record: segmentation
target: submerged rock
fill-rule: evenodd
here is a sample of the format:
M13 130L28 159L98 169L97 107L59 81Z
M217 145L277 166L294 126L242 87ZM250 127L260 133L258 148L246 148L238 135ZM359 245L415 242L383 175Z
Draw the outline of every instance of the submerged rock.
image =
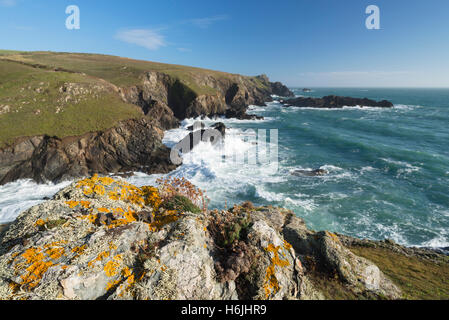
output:
M322 169L317 169L315 170L295 170L290 174L297 176L321 176L329 174L330 173L326 170Z
M192 204L174 209L167 205L175 193L178 198L182 189L194 201L203 194L183 180L162 183L157 187L136 187L120 180L95 176L75 183L62 190L51 200L32 208L21 214L5 233L0 233L0 299L43 299L47 300L66 299L74 300L85 299L184 299L191 300L214 299L218 300L241 299L323 299L330 296L319 280L330 278L338 289L361 298L401 298L401 293L397 286L373 263L350 252L337 235L326 232L317 233L308 229L302 220L289 210L271 207L256 207L248 202L226 211L190 209Z

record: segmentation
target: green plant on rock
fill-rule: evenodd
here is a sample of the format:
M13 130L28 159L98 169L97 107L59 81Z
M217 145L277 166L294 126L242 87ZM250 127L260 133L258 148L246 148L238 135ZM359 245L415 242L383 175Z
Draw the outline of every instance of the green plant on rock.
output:
M229 223L225 226L225 234L223 241L223 245L226 246L230 246L235 242L241 240L242 236L246 233L250 226L250 221L249 217L242 217L234 220Z
M179 212L201 213L201 209L192 202L191 200L184 196L178 194L165 201L162 205L165 209L170 210L175 210Z

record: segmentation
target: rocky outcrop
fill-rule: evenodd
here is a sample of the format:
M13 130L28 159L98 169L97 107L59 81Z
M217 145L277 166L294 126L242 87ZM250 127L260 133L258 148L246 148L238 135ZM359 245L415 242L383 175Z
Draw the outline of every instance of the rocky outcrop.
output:
M235 117L239 119L252 119L256 117L245 114L249 105L265 105L266 101L271 101L271 95L293 96L292 92L280 82L271 83L265 75L254 77L247 77L239 75L229 75L225 77L213 77L209 75L194 74L195 85L201 88L208 88L208 94L199 94L181 81L166 74L158 72L147 72L142 79L142 84L126 89L120 89L120 94L125 101L141 106L146 114L156 114L163 115L166 119L164 128L167 129L177 125L174 119L181 120L188 118L195 118L199 116L208 116L212 117L219 116ZM168 110L162 110L161 106L168 106ZM159 109L156 113L152 111L155 106Z
M163 133L158 126L146 119L124 121L113 128L102 132L88 133L82 136L72 137L61 139L54 137L42 136L23 139L11 147L0 150L0 183L4 184L18 179L31 178L38 182L51 181L58 181L75 177L82 177L96 173L112 173L132 171L140 171L150 173L166 173L176 168L169 160L170 150L161 143Z
M293 97L295 96L293 92L287 87L280 82L273 82L275 83L271 83L271 89L273 94L278 96L285 97Z
M0 299L29 299L33 300L78 299L185 299L190 300L213 299L217 300L240 299L322 299L329 297L317 279L338 283L341 289L350 292L360 298L401 298L401 290L371 262L352 253L336 235L328 232L315 232L307 229L303 221L288 210L271 207L255 207L249 202L225 211L199 209L196 205L203 194L185 181L165 181L158 187L135 187L123 181L95 176L75 183L60 191L53 199L26 211L0 235Z
M310 98L300 97L292 99L284 100L283 103L287 106L291 106L313 108L342 108L348 106L373 107L388 108L392 108L393 104L387 100L377 101L365 98L361 99L357 98L335 96L332 95L330 96L326 96L322 98Z

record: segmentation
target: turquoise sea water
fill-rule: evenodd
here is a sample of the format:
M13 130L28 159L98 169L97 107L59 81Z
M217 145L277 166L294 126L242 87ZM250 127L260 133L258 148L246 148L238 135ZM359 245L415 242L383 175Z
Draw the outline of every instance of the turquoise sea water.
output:
M316 230L328 230L354 236L375 239L390 238L404 245L442 247L449 247L449 89L354 89L316 88L310 93L294 90L297 95L320 97L331 94L380 100L386 98L395 104L395 109L363 108L347 108L340 110L327 110L287 108L275 102L265 107L252 107L250 112L266 117L261 121L241 121L233 119L221 119L228 127L224 154L240 154L257 147L245 138L246 129L278 129L279 168L276 172L265 165L248 163L244 165L232 162L221 163L218 159L223 155L210 145L202 144L184 159L184 164L169 175L185 177L206 191L211 201L209 208L223 208L249 199L259 205L274 205L288 208L304 219L309 227ZM22 209L41 202L43 196L50 196L61 186L46 185L36 186L30 181L22 181L0 187L0 222L11 221ZM164 140L167 146L172 146L189 132L185 129L196 120L187 119L181 128L167 132ZM312 169L325 168L330 174L320 177L293 176L291 172L298 169ZM127 180L138 185L154 184L158 176L138 173ZM206 123L216 121L207 118Z
M284 195L275 204L284 205L294 210L308 222L309 226L315 229L326 229L347 234L377 239L391 238L402 243L412 245L449 246L449 89L344 89L316 88L310 94L295 90L298 95L320 97L331 94L380 100L385 98L396 104L393 110L375 109L315 110L286 109L276 104L255 113L268 117L273 117L275 121L262 123L258 126L279 128L281 171L288 177L280 183L266 183L265 192ZM331 172L329 177L303 177L289 176L286 171L296 168L319 168L324 166ZM252 198L255 202L268 203L255 193Z
M271 103L266 107L252 107L251 112L265 117L265 121L249 121L223 120L230 129L226 144L232 149L244 150L252 147L240 140L243 131L249 129L279 129L279 169L275 174L262 165L219 165L213 160L211 147L199 147L194 153L203 155L203 159L186 159L185 164L171 175L186 177L208 192L212 207L220 208L251 199L255 204L281 206L294 210L297 215L305 219L309 227L318 230L325 229L350 235L375 239L389 238L406 245L445 247L449 245L449 89L346 89L316 88L310 93L294 90L297 95L320 97L331 94L380 100L386 98L395 104L395 109L363 108L349 108L341 110L327 110L287 108L278 103ZM291 172L298 169L312 169L325 168L330 174L322 177L293 176ZM185 136L186 130L167 132L168 146ZM150 181L144 176L134 178L133 182L144 184ZM184 126L190 125L193 121L185 121Z

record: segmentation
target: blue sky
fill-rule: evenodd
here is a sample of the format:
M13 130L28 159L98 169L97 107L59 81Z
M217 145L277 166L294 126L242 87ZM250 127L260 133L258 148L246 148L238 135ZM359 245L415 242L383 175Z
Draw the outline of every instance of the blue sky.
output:
M0 47L4 49L102 53L147 60L195 66L249 75L265 73L273 80L281 81L291 86L306 86L449 87L449 1L445 0L369 0L280 0L276 1L230 0L223 1L169 0L158 1L114 0L0 0ZM81 13L81 30L66 30L65 25L66 15L65 10L68 5L78 5ZM367 5L376 5L380 8L381 30L368 30L365 26Z

